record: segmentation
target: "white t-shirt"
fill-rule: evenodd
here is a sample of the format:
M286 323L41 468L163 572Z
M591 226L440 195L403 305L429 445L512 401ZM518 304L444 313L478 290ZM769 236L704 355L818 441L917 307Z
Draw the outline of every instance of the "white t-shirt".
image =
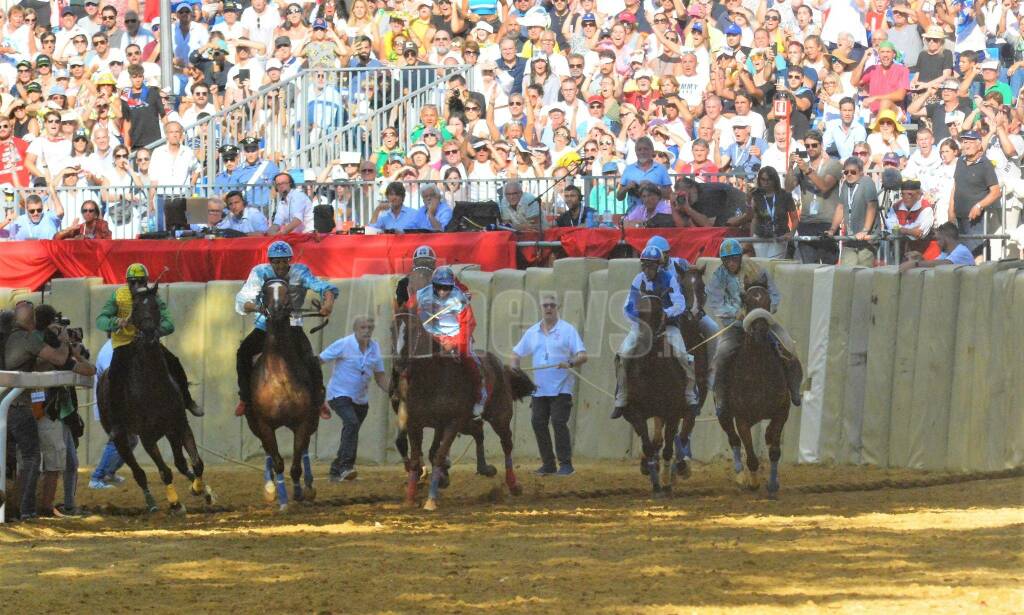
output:
M575 327L561 319L546 333L541 329L542 321L528 329L513 350L519 357L532 356L533 376L536 387L533 397L549 397L561 394L572 394L575 386L575 377L569 370L556 368L535 369L539 367L567 362L580 352L585 352L584 344Z
M157 194L168 195L183 193L191 184L191 174L199 163L191 149L183 144L179 146L177 153L172 153L167 144L155 148L151 155L150 176L152 181L163 188L158 189ZM181 190L174 190L174 186L181 186Z
M313 205L310 199L298 189L291 189L286 198L278 203L274 217L273 223L281 228L289 223L296 218L302 222L291 232L300 233L313 230Z
M26 153L36 155L36 166L42 171L48 169L50 173L54 173L65 167L72 154L72 144L70 140L63 138L52 140L46 137L40 137L33 140Z
M691 76L686 76L681 74L676 77L679 84L679 97L688 105L692 107L701 103L703 99L703 94L708 84L708 80L698 74Z
M365 352L361 351L353 333L332 343L319 355L322 361L334 361L333 369L327 388L327 399L329 400L344 396L350 398L354 404L367 404L369 383L374 374L385 371L378 344L374 339L370 341Z

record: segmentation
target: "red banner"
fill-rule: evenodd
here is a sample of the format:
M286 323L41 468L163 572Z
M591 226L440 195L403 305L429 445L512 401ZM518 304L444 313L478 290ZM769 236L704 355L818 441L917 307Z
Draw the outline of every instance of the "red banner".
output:
M652 235L661 235L670 243L672 256L685 258L693 263L701 256L717 256L719 247L723 239L730 234L730 229L722 227L686 227L688 228L626 229L624 238L621 230L612 228L556 228L545 231L545 239L549 241L561 241L563 250L570 256L607 257L622 238L639 253Z
M106 283L123 283L125 270L133 261L145 264L154 278L167 267L162 282L226 280L244 280L253 266L266 261L267 246L278 238L250 237L237 239L17 241L0 244L0 287L39 289L54 275L66 277L102 277ZM408 271L414 249L421 244L431 245L443 264L477 264L486 271L515 267L515 240L511 232L462 233L350 236L289 235L284 239L293 246L296 262L307 264L316 275L331 278L348 278L371 274L385 274Z

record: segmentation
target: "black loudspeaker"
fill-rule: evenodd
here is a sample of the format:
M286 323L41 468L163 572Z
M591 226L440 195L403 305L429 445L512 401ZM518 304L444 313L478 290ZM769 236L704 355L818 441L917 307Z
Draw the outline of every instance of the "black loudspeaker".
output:
M445 230L447 232L477 231L486 230L490 226L498 224L500 220L500 211L498 205L495 201L472 202L468 201L456 201L451 220Z
M329 205L318 205L313 207L314 223L314 230L319 233L328 233L333 232L335 225L333 208Z
M165 199L164 210L165 228L170 231L188 229L189 225L187 218L187 203L185 198L181 197Z

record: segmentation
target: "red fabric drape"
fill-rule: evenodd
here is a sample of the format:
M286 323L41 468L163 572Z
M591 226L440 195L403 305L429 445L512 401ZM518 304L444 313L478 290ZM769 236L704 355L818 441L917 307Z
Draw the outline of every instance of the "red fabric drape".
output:
M694 263L699 256L717 256L719 246L724 238L730 234L730 229L718 227L703 228L689 227L685 228L642 229L626 229L625 234L625 241L638 251L642 250L651 236L660 235L666 238L670 245L672 256L685 258ZM561 240L563 249L570 256L606 257L623 237L621 230L612 228L556 228L545 231L545 239L551 241Z
M102 277L106 283L123 282L126 269L133 261L146 264L154 278L167 267L162 282L245 279L253 266L266 261L266 248L277 238L251 237L226 240L131 240L19 241L0 244L0 287L37 289L57 273L65 277ZM488 271L515 267L515 240L511 232L489 232L419 235L337 236L291 235L284 238L293 246L297 261L307 264L316 275L332 278L346 278L407 271L414 249L421 244L429 244L445 264L474 263Z

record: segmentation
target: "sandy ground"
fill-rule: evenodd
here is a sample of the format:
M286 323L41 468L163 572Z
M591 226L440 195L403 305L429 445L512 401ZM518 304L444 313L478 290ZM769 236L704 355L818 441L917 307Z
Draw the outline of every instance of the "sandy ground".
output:
M261 473L236 466L213 466L207 475L220 500L213 512L186 496L188 516L140 515L142 497L134 483L100 493L81 488L81 503L100 513L76 520L48 520L0 527L1 612L184 612L453 613L477 611L527 613L819 612L908 612L1007 613L1024 611L1024 477L919 486L945 475L842 467L783 466L783 495L777 502L740 490L729 481L725 464L696 465L692 479L678 484L672 499L652 500L634 462L580 463L576 477L533 477L526 462L519 469L526 494L510 498L495 479L473 476L470 466L457 466L439 512L404 509L400 504L402 474L397 467L363 468L359 480L337 486L320 479L318 501L277 512L261 502ZM815 494L819 486L840 490Z

